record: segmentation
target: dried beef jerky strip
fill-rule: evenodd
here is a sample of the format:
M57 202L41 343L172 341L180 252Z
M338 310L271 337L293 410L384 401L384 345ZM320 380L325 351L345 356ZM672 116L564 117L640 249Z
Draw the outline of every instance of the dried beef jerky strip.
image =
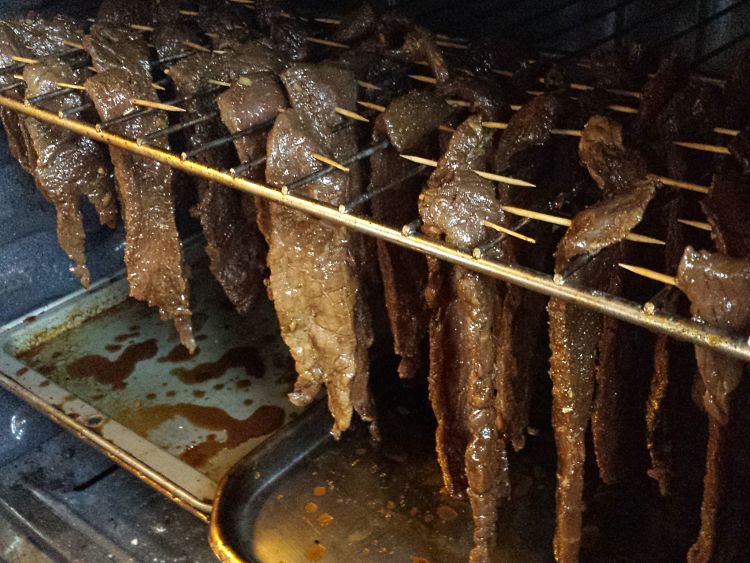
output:
M392 224L406 224L418 215L417 201L424 182L422 175L414 175L414 165L401 158L398 153L409 153L430 156L435 153L434 133L451 112L442 99L428 92L414 91L394 100L377 120L372 139L376 143L388 138L392 145L371 157L371 190L375 192L399 181L396 188L372 199L372 212L375 219ZM428 315L424 294L427 277L427 263L424 256L378 240L378 257L384 289L386 306L394 341L394 350L401 358L398 370L400 378L408 378L415 375L422 361L423 343L427 331Z
M577 561L579 557L583 494L583 464L585 460L585 435L594 401L595 383L598 377L596 405L599 411L598 428L594 428L595 446L598 438L597 459L603 479L618 469L604 465L614 455L608 448L616 448L618 444L609 444L606 439L617 419L608 418L605 410L618 407L617 397L605 392L609 389L617 389L617 381L608 382L602 378L621 377L611 362L612 333L607 333L603 339L604 322L602 316L552 298L547 309L550 313L551 373L553 388L553 422L558 452L557 522L555 536L555 557L562 562ZM645 167L638 155L623 148L621 127L607 118L593 116L584 128L579 147L581 160L604 194L604 199L576 215L557 249L555 271L563 274L570 266L573 259L587 255L589 260L575 271L574 279L596 289L615 291L619 285L615 264L621 260L621 243L632 229L641 221L645 208L655 193L655 183L645 174ZM603 353L602 361L597 362L597 355Z
M159 308L161 318L173 320L183 345L192 352L195 347L192 331L187 274L182 257L182 247L175 223L172 189L172 170L168 165L110 146L110 154L114 167L126 234L125 260L131 296ZM102 120L114 119L137 108L130 102L132 97L158 101L152 88L150 78L124 69L109 69L86 80L85 88ZM133 139L166 127L167 119L163 112L156 111L128 120L114 129L117 133ZM157 146L168 147L165 142Z
M731 560L748 549L748 494L746 490L746 472L750 463L750 446L746 430L747 413L737 409L748 405L748 386L742 382L745 365L740 361L709 349L696 346L695 353L705 390L703 401L709 416L709 432L700 529L698 537L688 553L689 563ZM747 258L733 258L723 254L704 251L699 252L687 247L678 270L677 285L691 300L691 310L695 319L743 337L750 335L750 308L746 298L750 290L750 263Z
M263 290L263 281L266 271L266 243L257 226L254 198L212 182L199 180L197 184L199 200L196 210L201 221L212 273L221 284L226 295L240 313L247 313L257 302ZM210 79L228 81L239 77L239 70L253 70L254 66L232 69L239 66L240 59L201 53L177 63L168 69L179 95L190 99L183 105L187 110L184 120L193 120L216 112L215 102L212 97L196 95L212 87ZM266 76L246 74L244 81L251 86L235 85L219 96L219 107L225 115L233 111L247 114L249 121L254 113L263 113L268 97L280 92L280 86L271 74L265 72ZM218 117L191 127L186 134L186 144L189 149L198 147L225 134ZM200 153L195 158L207 166L223 169L229 168L233 162L230 144ZM260 147L264 149L265 137L261 132ZM274 112L266 121L275 115L278 107L273 107ZM237 99L236 92L244 92ZM285 100L281 94L282 106ZM245 96L244 88L249 90Z
M87 138L78 136L62 128L54 127L31 118L26 118L25 125L35 158L32 164L33 174L40 190L55 206L57 217L57 236L62 248L74 263L72 270L86 288L89 283L89 273L85 263L84 243L85 239L83 220L80 207L80 197L87 196L99 213L100 222L114 229L117 219L117 207L113 185L108 172L109 167L103 147ZM57 82L78 83L82 73L73 71L69 65L53 56L33 65L27 65L24 70L24 79L27 85L27 98L58 90ZM55 112L82 104L82 96L75 91L63 96L56 97L42 104L46 110Z
M447 490L457 496L465 486L472 506L474 522L474 547L471 553L471 561L484 562L491 560L495 544L498 501L509 493L507 457L502 439L497 431L493 379L495 347L493 326L498 283L457 266L450 266L429 258L430 275L427 290L427 300L432 312L430 324L430 396L438 423L436 438L438 454ZM472 116L460 125L452 137L448 149L429 180L419 207L425 235L463 249L472 249L488 236L484 221L502 222L504 218L493 184L475 174L472 169L486 169L488 153L493 140L493 133L482 127L480 116Z
M363 298L361 271L363 254L360 238L343 227L328 224L277 204L269 204L267 241L269 245L268 261L271 272L269 290L277 312L283 337L296 363L298 378L290 398L295 404L309 404L324 385L327 391L329 408L334 418L333 434L337 436L349 427L354 410L365 420L374 422L374 412L368 388L368 349L372 342L372 331L369 312ZM266 175L271 185L282 186L290 184L324 167L312 156L317 153L340 161L357 152L356 138L350 128L334 130L339 121L334 107L355 108L357 87L352 74L332 65L294 65L280 75L293 108L279 115L269 136ZM335 172L301 188L299 193L335 205L347 202L362 192L358 166L353 165L348 173ZM300 316L299 311L307 311L308 315Z

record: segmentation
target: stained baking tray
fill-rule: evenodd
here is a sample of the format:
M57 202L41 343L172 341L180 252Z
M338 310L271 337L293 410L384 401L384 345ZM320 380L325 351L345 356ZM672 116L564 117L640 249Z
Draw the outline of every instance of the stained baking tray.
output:
M211 517L210 543L220 560L231 563L249 561L261 563L324 561L447 563L467 561L472 542L472 518L467 501L452 499L444 491L434 448L434 422L424 386L377 385L382 443L373 443L365 426L359 422L337 442L321 435L318 429L331 423L323 403L313 407L237 464L222 481ZM514 460L512 479L515 499L501 509L501 522L496 561L539 563L549 561L554 512L554 467L531 454ZM375 379L395 381L395 366L376 362L371 371Z
M301 412L285 398L294 380L294 365L281 338L272 305L265 299L247 318L237 315L210 273L200 239L185 246L191 273L191 294L198 352L189 358L170 323L160 320L156 309L129 298L125 272L70 295L0 328L0 384L96 447L183 506L207 520L217 485L227 471L240 459Z

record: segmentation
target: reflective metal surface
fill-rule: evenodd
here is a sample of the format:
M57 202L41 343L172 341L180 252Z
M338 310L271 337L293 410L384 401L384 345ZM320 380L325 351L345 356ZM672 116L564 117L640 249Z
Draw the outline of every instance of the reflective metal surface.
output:
M208 514L217 483L231 466L300 412L286 398L295 377L292 359L282 342L272 305L265 300L246 319L237 315L208 270L207 261L194 245L191 253L193 316L199 349L191 358L180 345L170 323L160 321L157 310L127 298L127 281L123 276L106 280L13 323L0 332L0 383L114 458L166 494L198 513ZM25 431L19 418L16 431L19 436Z

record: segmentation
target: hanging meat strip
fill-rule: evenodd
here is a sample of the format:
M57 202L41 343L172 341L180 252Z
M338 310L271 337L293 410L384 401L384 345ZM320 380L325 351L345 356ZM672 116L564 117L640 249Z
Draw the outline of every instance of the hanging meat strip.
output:
M80 198L85 195L97 209L101 223L113 228L117 221L117 207L113 184L109 176L109 164L102 146L87 138L78 136L65 129L49 125L28 117L25 123L34 160L31 164L34 177L40 190L55 207L57 216L57 234L60 245L74 263L71 269L85 287L89 286L89 273L85 263L83 218L80 207ZM50 57L32 65L27 65L24 70L24 79L27 85L26 98L32 97L58 90L57 82L80 83L83 74L72 70L69 65L55 57ZM43 108L54 112L82 105L82 96L74 91L64 96L57 96L42 104Z
M718 561L741 560L748 554L748 495L746 481L750 463L750 444L747 437L747 411L739 410L747 407L748 384L741 384L744 367L743 362L702 347L696 347L696 358L705 387L704 404L709 414L709 437L700 532L688 555L688 562L695 563ZM678 287L684 291L690 300L694 317L700 321L726 330L744 338L750 333L750 308L747 303L747 296L750 292L750 263L747 259L731 258L721 253L699 252L687 247L680 265L677 278Z
M494 374L495 339L493 325L499 292L495 281L459 267L428 258L429 277L426 295L431 312L430 327L430 397L437 420L437 451L447 490L457 496L467 489L474 518L474 547L471 553L472 562L490 561L496 538L497 503L509 494L507 455L495 423ZM492 131L482 127L480 116L472 116L460 125L452 137L448 149L430 178L419 206L426 235L468 251L489 237L484 221L503 222L504 216L493 184L475 174L472 169L485 170L493 138Z
M618 446L612 434L619 431L617 418L609 416L618 409L617 390L619 372L612 364L615 326L607 325L600 315L554 298L549 302L551 358L550 372L553 386L553 423L558 453L557 524L554 543L555 558L561 562L579 561L583 492L583 466L585 459L585 434L594 405L595 383L597 388L594 434L600 471L605 479L609 471L617 471L607 465L608 460L620 458L609 450ZM647 174L639 156L623 147L621 126L602 116L593 116L584 128L579 147L581 160L604 193L604 200L577 214L557 249L555 271L563 275L574 265L574 272L569 278L593 288L617 294L620 285L615 264L621 260L622 241L641 220L646 207L655 192L655 183Z
M703 403L709 416L708 427L709 434L707 450L700 532L687 557L691 563L700 563L737 557L742 549L746 555L750 547L747 543L750 500L745 482L750 463L750 444L747 438L747 406L750 393L747 385L740 382L744 367L742 362L696 346L695 353L704 389ZM678 273L678 285L689 297L693 314L699 320L746 337L750 331L750 312L747 305L750 240L747 223L750 211L746 195L750 184L750 177L743 169L747 133L743 132L731 143L732 155L724 158L713 179L710 192L701 204L712 227L711 235L720 253L694 252L690 247L684 252Z
M187 274L182 258L182 247L175 223L172 189L172 170L168 165L110 146L110 155L114 166L118 191L126 233L125 259L131 296L159 307L161 318L173 320L182 344L192 352L195 348L192 330ZM116 119L139 108L130 101L135 98L159 101L151 85L147 55L148 49L143 38L131 38L127 32L94 25L90 36L84 37L84 43L99 73L86 81L85 88L102 120ZM137 138L167 126L167 119L163 111L151 111L112 127L114 132L130 138ZM161 139L156 145L167 149L167 143Z
M244 314L250 311L264 289L262 281L266 273L266 244L257 226L254 197L205 180L198 180L199 202L196 209L201 221L211 270L238 312ZM279 71L283 66L270 50L258 45L244 49L239 45L229 53L218 55L200 53L180 61L168 69L178 94L189 99L184 103L186 121L217 113L213 96L204 94L207 90L215 88L208 80L234 81L244 77L243 81L247 86L238 84L221 94L219 105L239 109L240 105L231 101L232 97L239 95L248 105L243 111L249 114L266 107L265 98L254 99L245 95L245 88L257 93L268 91L264 87L269 76L273 84L273 93L279 91L279 86L270 73L255 77L253 73L270 68ZM218 116L190 128L186 136L187 148L195 148L221 136L224 131ZM229 168L233 161L230 144L197 154L196 159L206 165L222 169ZM253 83L259 80L259 84L253 89ZM264 135L259 142L264 145Z
M82 32L72 19L64 16L56 16L52 18L29 18L0 21L0 67L7 67L18 64L11 58L15 56L37 58L60 53L68 49L62 41L80 41ZM0 119L6 132L10 151L13 156L27 172L32 173L34 155L23 124L23 119L16 112L3 108L0 111ZM23 98L23 83L17 88L5 91L3 95L19 100ZM0 75L0 86L5 86L18 81L10 71Z
M338 436L349 427L354 410L366 421L374 421L374 411L368 388L368 351L373 339L369 312L363 298L362 266L364 257L362 238L341 226L329 225L298 211L276 204L269 204L268 236L270 277L269 290L277 312L283 337L296 363L298 378L290 398L296 405L310 404L323 385L327 388L329 408L334 417L333 434ZM313 155L320 154L341 161L358 152L353 129L336 127L341 122L335 107L355 110L357 86L352 73L328 64L292 66L281 74L292 108L279 115L268 139L266 176L269 182L279 187L290 184L324 167ZM335 205L344 203L360 194L362 189L359 166L353 163L347 172L336 171L301 188L298 193Z
M411 221L417 214L418 196L424 183L422 174L415 173L418 166L399 157L399 153L408 153L431 157L436 153L435 133L450 113L450 107L439 97L427 92L413 91L393 101L377 120L374 129L372 140L376 143L388 138L392 146L375 154L371 159L371 191L376 192L398 182L396 187L372 199L372 212L375 219L389 224L402 225ZM402 358L398 370L400 377L407 378L414 376L422 361L423 343L427 330L428 314L424 294L427 277L427 263L424 256L383 241L377 241L378 257L384 287L385 299L396 353Z

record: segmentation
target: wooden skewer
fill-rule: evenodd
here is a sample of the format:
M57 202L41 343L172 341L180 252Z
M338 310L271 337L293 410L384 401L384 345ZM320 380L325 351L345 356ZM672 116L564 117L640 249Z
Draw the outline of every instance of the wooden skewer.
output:
M654 176L658 181L665 185L676 187L700 193L706 194L710 191L708 187L688 182L676 180L667 177L661 176Z
M521 208L510 206L503 206L502 209L508 213L558 225L568 227L572 224L572 220L570 219L538 212ZM629 233L625 238L634 242L658 245L666 245L664 241L635 233Z
M144 32L152 32L156 30L153 26L137 24L131 24L127 27L129 27L134 30Z
M200 16L198 11L190 10L179 10L179 14L188 17L196 17Z
M536 244L536 240L534 238L518 233L517 232L497 224L493 223L489 221L483 221L483 225L487 227L507 235L517 238L521 240L532 244Z
M638 109L633 107L616 104L611 105L607 106L609 110L615 111L620 113L635 114L639 113Z
M409 77L417 81L429 84L433 84L433 85L437 84L437 80L434 78L429 76L417 74L412 74L414 75L409 75Z
M383 113L386 109L386 107L379 104L374 103L365 101L357 101L357 104L368 109L369 109Z
M481 177L488 180L493 181L499 182L512 185L524 187L536 187L536 185L522 180L510 177L500 175L478 170L472 169L472 171Z
M468 45L451 41L439 39L435 41L435 44L441 47L465 50L469 48Z
M182 108L172 105L135 98L131 98L130 101L133 104L137 106L144 107L166 111L171 112L186 112L185 108Z
M351 170L348 167L341 164L336 161L318 153L314 153L312 157L321 162L329 165L337 169L347 173Z
M155 82L153 82L152 81L151 86L154 90L161 91L165 91L166 89L165 87Z
M92 66L88 66L87 69L88 70L95 74L99 72L96 68Z
M62 43L66 46L76 49L78 49L83 50L84 48L83 44L80 43L67 40L63 40Z
M414 155L407 155L401 154L400 157L415 163L424 165L429 166L434 168L437 167L438 163L436 160L429 159L421 157Z
M254 0L229 0L230 2L240 4L249 5L254 4Z
M473 105L469 102L464 100L454 99L446 99L445 102L449 105L455 107L470 107Z
M67 88L75 90L79 90L81 91L85 90L85 87L81 85L64 82L56 82L55 85L61 88Z
M182 42L183 45L201 52L210 53L212 52L211 49L197 43L187 40L186 40Z
M14 74L12 75L14 79L22 81L26 81L25 80L22 74Z
M12 55L11 59L16 62L26 64L38 64L39 60L38 59L28 58L27 57Z
M535 187L535 185L519 179L490 173L472 169L473 172L484 178L492 181L496 181L508 184L525 187ZM400 157L415 163L424 165L435 168L438 164L438 161L414 155L401 154Z
M349 49L349 46L342 43L314 37L306 37L306 40L309 42L325 46L342 49Z
M715 127L714 129L713 127L713 132L724 135L731 136L735 136L739 135L740 131L738 130L731 129L720 127Z
M705 143L682 142L674 142L675 145L690 149L719 154L731 154L728 148L723 146L704 144Z
M689 182L681 181L662 176L654 176L658 181L665 185L676 187L705 194L709 193L709 188L705 186L700 185ZM581 137L582 133L580 130L560 129L553 129L551 134L570 136ZM508 127L508 123L502 122L482 122L483 127L498 129L505 129Z
M313 21L320 23L331 25L339 25L341 24L341 20L333 18L329 18L322 17L318 18L313 18Z
M618 263L619 266L629 271L642 276L668 285L675 286L677 285L677 281L675 277L660 273L646 268L622 263Z
M369 82L361 81L358 80L357 83L360 87L371 90L379 91L383 89L382 88L376 85Z
M213 79L209 79L206 81L210 84L225 87L231 87L231 83L223 81Z
M683 219L678 219L678 222L683 224L689 226L706 231L711 232L712 228L710 224L706 222L689 220Z
M358 121L362 122L369 123L370 120L358 113L340 107L336 107L334 111L340 115Z
M220 37L221 36L217 33L213 32L204 32L204 35L212 39L219 39Z
M447 132L452 133L456 131L456 130L448 126L444 125L439 125L438 128L439 131Z

